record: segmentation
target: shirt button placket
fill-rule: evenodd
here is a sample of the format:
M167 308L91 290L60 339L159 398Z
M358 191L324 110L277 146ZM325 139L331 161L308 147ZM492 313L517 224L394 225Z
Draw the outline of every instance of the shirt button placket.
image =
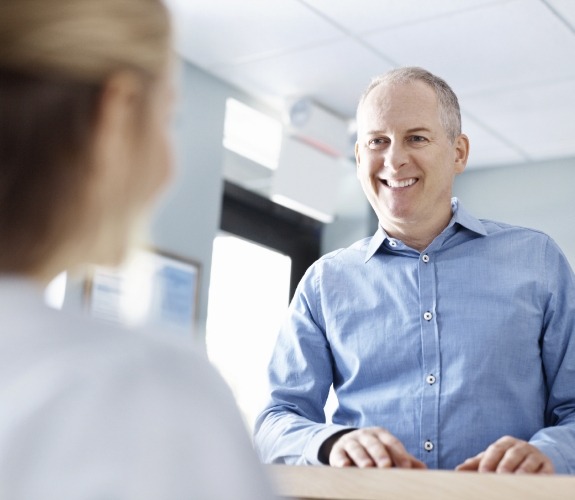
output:
M422 393L422 406L420 434L423 455L421 457L430 468L439 468L438 439L439 401L439 375L440 371L439 356L439 340L436 311L435 307L437 302L434 259L428 253L424 253L419 256L419 269L421 333L423 364L423 382L425 389Z

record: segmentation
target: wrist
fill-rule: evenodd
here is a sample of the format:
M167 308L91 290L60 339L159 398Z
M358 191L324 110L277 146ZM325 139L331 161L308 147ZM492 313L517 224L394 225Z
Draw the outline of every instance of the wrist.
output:
M329 457L332 449L335 443L344 435L356 429L345 429L341 431L335 433L329 437L323 442L318 451L318 459L321 463L325 465L329 465Z

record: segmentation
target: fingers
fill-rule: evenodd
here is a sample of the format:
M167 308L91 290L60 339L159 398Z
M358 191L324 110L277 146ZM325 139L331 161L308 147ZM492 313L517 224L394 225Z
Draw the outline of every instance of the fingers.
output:
M330 465L339 467L353 465L360 467L391 467L391 461L384 448L379 446L367 436L353 436L349 437L346 435L341 438L334 446L330 455Z
M506 438L502 438L487 448L479 464L478 469L479 472L496 472L499 467L499 472L512 472L506 469L506 466L511 464L509 457L506 459L508 460L501 462L511 444Z
M513 472L520 473L526 473L549 474L553 474L554 470L550 460L545 460L541 457L535 454L529 454L518 466Z
M552 474L554 470L551 460L537 448L525 441L514 438L509 436L505 436L491 445L483 452L467 460L455 469L459 471L471 471L505 473L523 473Z
M467 459L461 464L456 467L455 471L477 471L482 458L484 454L483 452L475 456Z
M330 465L340 467L355 465L359 467L372 467L387 468L391 467L412 468L426 468L425 464L408 453L401 442L386 430L381 428L366 428L350 432L342 436L333 446L329 458Z

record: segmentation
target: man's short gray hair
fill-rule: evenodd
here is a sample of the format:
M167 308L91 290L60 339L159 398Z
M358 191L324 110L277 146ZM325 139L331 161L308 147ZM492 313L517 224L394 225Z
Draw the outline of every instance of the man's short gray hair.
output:
M374 78L361 96L358 107L358 113L371 91L378 86L383 84L386 85L403 84L416 81L420 81L426 84L433 89L438 99L440 118L441 123L448 136L452 142L461 134L461 117L458 99L456 95L448 84L441 78L420 67L402 67L390 71Z

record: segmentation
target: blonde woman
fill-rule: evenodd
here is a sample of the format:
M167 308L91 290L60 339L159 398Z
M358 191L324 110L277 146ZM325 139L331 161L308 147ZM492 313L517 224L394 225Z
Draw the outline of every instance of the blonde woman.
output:
M167 134L172 89L170 81L169 30L167 14L159 0L0 0L0 499L19 499L251 499L269 498L268 486L252 454L250 443L228 390L203 359L183 346L178 347L45 308L42 297L43 286L61 270L73 270L86 262L117 265L125 255L134 227L170 176L171 162Z

